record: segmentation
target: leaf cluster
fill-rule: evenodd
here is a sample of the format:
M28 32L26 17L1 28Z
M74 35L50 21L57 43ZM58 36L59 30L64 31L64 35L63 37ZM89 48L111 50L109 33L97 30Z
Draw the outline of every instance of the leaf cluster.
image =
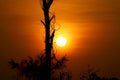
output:
M38 56L34 59L32 57L28 56L28 59L25 59L20 62L19 63L12 59L9 61L9 63L12 69L16 70L17 72L18 70L19 76L20 76L24 77L30 80L41 80L39 79L43 80L45 79L46 71L46 58L45 54L42 54ZM55 54L52 54L51 57L51 75L53 78L55 76L52 76L52 75L56 74L57 71L62 69L66 67L66 64L67 60L66 56L64 56L59 59L57 57Z

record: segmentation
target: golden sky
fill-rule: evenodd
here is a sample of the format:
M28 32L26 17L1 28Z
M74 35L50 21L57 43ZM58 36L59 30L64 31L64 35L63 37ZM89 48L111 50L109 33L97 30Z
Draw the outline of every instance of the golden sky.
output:
M90 65L96 68L100 68L101 72L103 72L105 76L120 76L120 70L119 72L120 62L119 64L120 58L120 9L120 1L118 0L98 0L100 1L94 0L55 0L50 11L56 14L56 18L57 22L56 26L61 26L59 30L56 32L56 36L61 35L65 36L68 40L68 42L65 48L66 49L65 53L67 53L68 57L69 59L70 57L69 65L68 63L69 67L73 72L73 74L75 74L79 75L79 72L88 67L86 65ZM43 19L42 11L41 7L39 0L0 0L0 55L1 60L0 63L3 66L0 66L0 75L1 73L0 79L2 80L6 80L6 74L8 73L3 73L3 70L6 70L9 74L10 70L5 69L7 66L7 61L11 58L18 59L18 60L27 56L28 55L34 55L37 53L39 53L42 48L44 44L44 33L42 24L40 22L41 19Z

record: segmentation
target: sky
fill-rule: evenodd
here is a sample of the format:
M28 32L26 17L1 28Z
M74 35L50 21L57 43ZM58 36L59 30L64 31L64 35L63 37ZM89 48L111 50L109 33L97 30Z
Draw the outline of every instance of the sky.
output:
M120 77L120 70L119 72L120 62L120 29L120 1L118 0L102 0L98 1L94 0L54 0L54 2L52 5L50 12L52 12L56 14L56 27L61 28L55 33L55 38L59 36L63 36L66 37L67 41L68 41L65 47L61 48L60 48L55 45L56 48L55 48L58 53L67 55L69 60L68 64L68 68L74 76L75 80L76 80L80 73L81 72L87 69L87 66L90 65L94 68L96 68L100 70L100 74L107 77L112 76ZM0 55L0 62L1 66L0 67L0 79L3 80L9 80L13 77L11 73L12 71L9 66L7 62L12 58L18 60L18 61L25 58L29 55L34 56L38 54L43 50L44 50L44 28L41 22L39 21L43 19L42 8L41 2L38 0L0 0Z

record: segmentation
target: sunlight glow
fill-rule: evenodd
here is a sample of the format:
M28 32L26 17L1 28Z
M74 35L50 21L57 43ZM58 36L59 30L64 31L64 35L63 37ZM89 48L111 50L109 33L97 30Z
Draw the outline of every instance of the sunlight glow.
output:
M58 37L56 40L56 44L60 47L61 47L65 46L66 42L66 39L63 37Z

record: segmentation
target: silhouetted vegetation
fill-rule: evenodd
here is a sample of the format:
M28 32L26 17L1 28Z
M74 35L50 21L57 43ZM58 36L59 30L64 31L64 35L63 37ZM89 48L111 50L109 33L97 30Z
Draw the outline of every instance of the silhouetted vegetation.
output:
M33 59L32 57L28 57L28 59L23 60L19 63L14 61L15 60L10 60L9 63L11 66L11 68L17 71L19 75L17 76L21 77L24 77L28 79L29 80L46 80L46 61L44 60L46 60L45 56L46 58L45 54L40 54L42 55L37 56L37 58ZM63 69L66 67L66 62L67 60L65 56L61 57L63 58L58 59L55 54L52 54L51 59L51 79L54 80L70 80L71 77L69 73L64 71Z
M95 70L93 69L95 68L87 68L89 69L85 72L80 74L80 80L120 80L118 78L114 77L108 78L99 76L97 73L99 71Z
M50 14L50 10L49 10L54 0L40 0L42 3L42 7L44 18L44 20L41 20L42 23L45 29L45 53L39 56L35 59L31 58L33 57L28 57L29 59L22 60L20 63L16 62L13 60L10 61L11 67L12 69L16 69L17 70L19 75L23 77L25 77L29 80L56 80L60 79L58 80L64 80L64 78L62 77L68 76L66 79L70 80L69 76L70 77L67 72L61 71L59 73L59 70L63 68L64 67L65 67L66 58L64 55L61 59L57 59L56 55L54 54L52 54L53 44L54 35L56 30L55 31L54 21L52 20L55 20L55 16L54 14ZM55 78L57 73L58 71L59 76L60 77Z
M19 77L23 77L29 80L46 80L45 75L46 75L45 68L46 70L45 66L46 67L45 61L46 63L45 59L46 61L45 56L45 54L42 54L40 55L33 59L33 58L29 56L28 59L25 59L20 62L19 63L14 61L15 60L10 60L9 63L10 64L12 69L16 70L18 73L18 79L16 80L19 80ZM52 65L51 63L51 80L70 80L72 79L72 75L68 72L64 70L66 66L66 62L68 61L66 58L66 56L64 56L58 59L55 54L52 54L51 61ZM96 70L93 68L88 68L88 70L87 71L80 74L80 80L119 80L119 79L115 77L105 78L107 77L102 77L99 75L98 74L98 70Z
M42 24L43 23L45 30L45 54L46 58L45 56L46 60L45 59L46 63L46 68L45 66L46 70L45 68L46 72L45 70L46 74L46 80L51 80L51 73L52 75L51 70L51 59L52 61L51 57L51 53L53 46L53 40L55 32L55 28L54 23L52 26L52 21L55 17L55 15L54 14L50 15L50 8L54 0L41 0L42 2L42 8L44 15L44 20L41 20Z
M40 0L42 3L42 7L44 18L44 20L41 20L42 23L45 29L45 53L43 54L41 54L35 58L33 58L29 56L28 59L25 59L20 62L16 62L16 61L12 59L9 61L9 65L10 64L12 69L16 70L18 74L17 80L20 78L18 77L23 77L29 80L71 80L72 77L69 72L65 71L64 69L66 66L66 60L67 62L66 56L60 57L62 58L57 58L55 54L53 52L52 54L53 45L53 41L56 29L55 31L54 21L55 17L55 15L54 14L50 14L50 11L49 10L54 0ZM100 77L96 72L97 71L91 70L90 71L83 73L80 75L80 80L117 80L119 79L115 77L109 78ZM53 21L53 23L51 22Z

